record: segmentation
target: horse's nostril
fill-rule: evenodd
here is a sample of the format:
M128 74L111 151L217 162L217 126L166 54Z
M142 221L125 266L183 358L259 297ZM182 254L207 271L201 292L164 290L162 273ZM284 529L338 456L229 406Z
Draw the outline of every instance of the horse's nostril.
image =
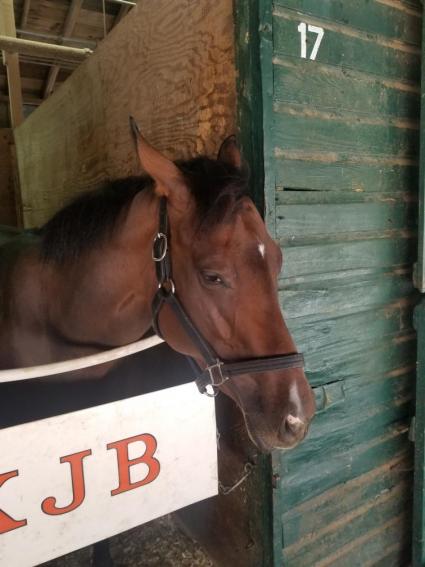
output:
M280 431L280 438L284 441L288 442L292 444L302 440L305 435L307 430L308 424L298 417L291 414L289 414L283 422Z

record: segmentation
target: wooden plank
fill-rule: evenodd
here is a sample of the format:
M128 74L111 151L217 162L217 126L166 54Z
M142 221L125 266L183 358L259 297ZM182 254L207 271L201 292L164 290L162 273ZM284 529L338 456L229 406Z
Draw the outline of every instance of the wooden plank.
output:
M304 152L305 159L292 159L288 157L279 157L275 160L276 178L277 189L285 188L306 189L321 191L389 192L394 191L408 191L417 186L418 180L418 165L403 165L395 163L387 163L391 160L380 163L356 163L344 161L322 161L318 152L311 156L311 152ZM298 158L302 157L298 152Z
M418 124L418 120L420 105L420 94L419 89L405 85L395 81L387 81L383 78L364 74L349 69L316 63L313 67L306 59L275 59L274 74L274 97L276 101L296 105L303 105L317 110L332 111L340 113L352 114L361 119L382 117L402 119L410 119Z
M353 519L346 527L345 531L339 530L322 539L313 550L308 544L304 553L292 556L289 550L285 550L284 559L288 561L295 567L304 567L307 561L316 567L326 567L346 565L357 565L371 565L375 565L374 560L382 558L385 553L385 544L394 538L405 545L409 532L407 527L409 519L408 510L411 504L411 498L406 497L409 491L407 484L392 488L394 492L386 496L386 502L383 498L373 503L373 508L369 509L362 517Z
M62 32L62 37L65 38L71 36L79 15L83 1L84 0L72 0L71 4L69 8ZM60 70L60 65L53 65L49 70L44 90L43 97L46 98L50 95L54 88L55 83Z
M393 202L372 203L374 202L331 204L318 204L314 206L307 204L289 204L276 207L276 214L279 221L277 230L278 238L304 237L310 235L326 235L365 231L382 231L412 227L415 223L415 204L399 203Z
M314 0L276 0L275 5L293 10L304 15L317 17L331 22L349 26L369 33L412 44L417 46L421 46L421 11L404 12L394 6L389 6L384 3L374 2L367 0L351 0L347 3L333 0L326 2L318 2Z
M87 58L93 51L87 48L78 48L47 43L13 37L4 35L0 35L0 48L11 53L19 53L26 55L74 63L79 62Z
M24 0L21 13L20 28L23 29L26 27L30 8L31 0Z
M320 315L322 319L358 312L380 307L388 303L393 303L413 296L414 289L408 274L403 275L387 273L383 273L378 276L366 278L357 278L333 287L326 280L297 286L293 289L282 280L279 293L281 304L290 327L293 323L289 320L315 316L315 323ZM318 254L317 248L312 252L311 257ZM375 252L384 251L383 249L375 248ZM304 324L308 321L304 318Z
M306 352L306 367L311 385L318 386L338 381L344 376L344 392L350 384L349 380L356 380L360 376L370 379L389 373L396 372L399 367L407 366L414 369L415 361L415 352L414 335L406 333L395 337L372 341L368 345L364 343L362 350L358 350L359 342L351 347L346 348L342 347L338 348L335 353L312 353ZM350 359L344 358L344 352L348 352ZM370 356L371 360L365 360L365 356Z
M133 113L150 142L170 156L183 158L203 153L214 155L223 137L235 131L235 73L233 59L233 17L231 3L206 0L190 6L177 0L155 2L155 10L147 3L141 3L133 9L131 15L112 31L96 51L16 132L18 157L21 179L25 226L40 225L71 196L96 185L103 179L138 174L139 169L128 126L128 115ZM198 54L197 58L188 57L194 53Z
M380 77L384 77L402 82L409 82L418 83L420 76L420 52L418 48L389 41L379 42L377 37L364 33L353 34L347 26L337 25L332 25L326 21L317 21L307 17L306 21L323 27L325 35L322 41L315 61L306 60L306 65L310 66L313 73L316 62L346 69L352 69ZM275 55L281 58L289 57L296 59L300 59L300 35L297 29L300 21L299 15L291 11L277 7L273 22L273 31Z
M390 305L376 306L371 309L334 317L322 317L317 320L305 320L291 321L290 325L292 333L300 350L308 352L310 356L321 354L325 357L328 349L332 351L337 348L346 353L363 349L366 343L377 342L385 340L390 336L403 331L413 331L412 320L412 305L405 305L396 302Z
M335 116L327 116L318 113L298 112L292 108L286 107L275 114L276 131L274 135L278 153L285 156L300 150L307 151L311 153L319 152L337 155L336 159L345 159L352 160L354 155L367 160L371 158L390 157L401 159L416 159L419 145L419 131L402 125L394 125L390 123L369 123L365 120L361 121L351 121L347 115Z
M113 25L115 26L126 16L130 9L130 6L123 5L121 6L120 7L118 13L114 21Z
M15 128L23 122L24 118L23 112L22 91L19 63L19 59L17 53L9 53L3 52L3 61L7 70L7 77L9 97L10 121L12 127ZM0 20L0 34L12 38L16 38L16 32L13 5L13 0L0 0L0 12L3 16Z
M285 247L285 262L283 275L287 278L310 274L320 274L342 270L347 270L359 268L375 268L395 266L401 266L412 262L415 254L415 239L413 234L410 239L401 235L398 237L378 238L350 241L335 242L331 239L313 244L289 247Z
M362 424L362 429L365 433L364 444L358 444L358 439L353 439L349 432L342 434L328 434L326 443L314 443L310 440L305 441L303 451L296 449L285 461L285 465L280 472L285 483L280 487L285 497L285 510L298 505L354 478L366 473L405 452L408 445L406 421L409 414L408 407L408 401L405 406L388 412L387 417L387 427L383 426L380 434L376 435L376 430L372 433L367 430L368 424ZM290 465L291 473L287 472ZM297 452L297 458L292 454Z
M11 146L13 143L13 135L11 129L0 129L0 224L15 226L17 225L16 211L14 193L14 177L11 150Z
M411 461L411 455L406 453L342 485L324 492L323 494L287 511L283 515L283 528L285 545L291 546L310 534L315 538L318 526L326 527L339 522L339 518L347 518L359 508L361 502L372 502L384 494L389 492L393 486L412 480Z

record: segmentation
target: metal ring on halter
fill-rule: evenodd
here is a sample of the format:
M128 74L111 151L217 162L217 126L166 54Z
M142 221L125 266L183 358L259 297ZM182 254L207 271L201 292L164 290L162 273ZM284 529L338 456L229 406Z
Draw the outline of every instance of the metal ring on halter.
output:
M169 294L174 295L175 293L175 286L174 281L170 278L168 278L168 279L158 284L158 289L164 290L166 294Z
M215 388L221 385L226 382L230 377L223 375L222 368L225 364L223 362L217 359L215 364L206 367L205 369L208 373L210 377L210 381L211 385Z
M154 242L152 250L152 258L155 262L159 262L163 261L167 254L168 248L168 241L167 237L164 233L158 232L154 239ZM160 253L158 257L156 254L156 248L158 245L160 248Z
M216 387L211 384L207 384L205 387L204 391L202 393L208 397L210 397L214 398L218 396L219 392L219 391Z

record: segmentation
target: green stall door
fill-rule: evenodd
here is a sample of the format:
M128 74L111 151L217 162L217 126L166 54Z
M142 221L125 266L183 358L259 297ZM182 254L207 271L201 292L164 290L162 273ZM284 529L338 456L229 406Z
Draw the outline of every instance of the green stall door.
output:
M299 349L305 354L307 375L317 394L318 411L307 439L295 450L273 454L274 567L399 567L410 564L413 480L412 445L408 438L415 384L416 339L413 327L413 310L417 294L411 280L417 253L416 213L418 174L422 9L418 0L262 0L261 40L264 132L265 202L269 227L284 250L285 267L278 283L283 312Z

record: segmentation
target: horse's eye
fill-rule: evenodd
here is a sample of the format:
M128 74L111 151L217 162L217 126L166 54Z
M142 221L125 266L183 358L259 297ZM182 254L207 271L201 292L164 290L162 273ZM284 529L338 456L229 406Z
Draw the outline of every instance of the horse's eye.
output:
M204 272L201 272L203 280L209 285L225 285L225 283L221 276L216 273L212 272L202 271Z

